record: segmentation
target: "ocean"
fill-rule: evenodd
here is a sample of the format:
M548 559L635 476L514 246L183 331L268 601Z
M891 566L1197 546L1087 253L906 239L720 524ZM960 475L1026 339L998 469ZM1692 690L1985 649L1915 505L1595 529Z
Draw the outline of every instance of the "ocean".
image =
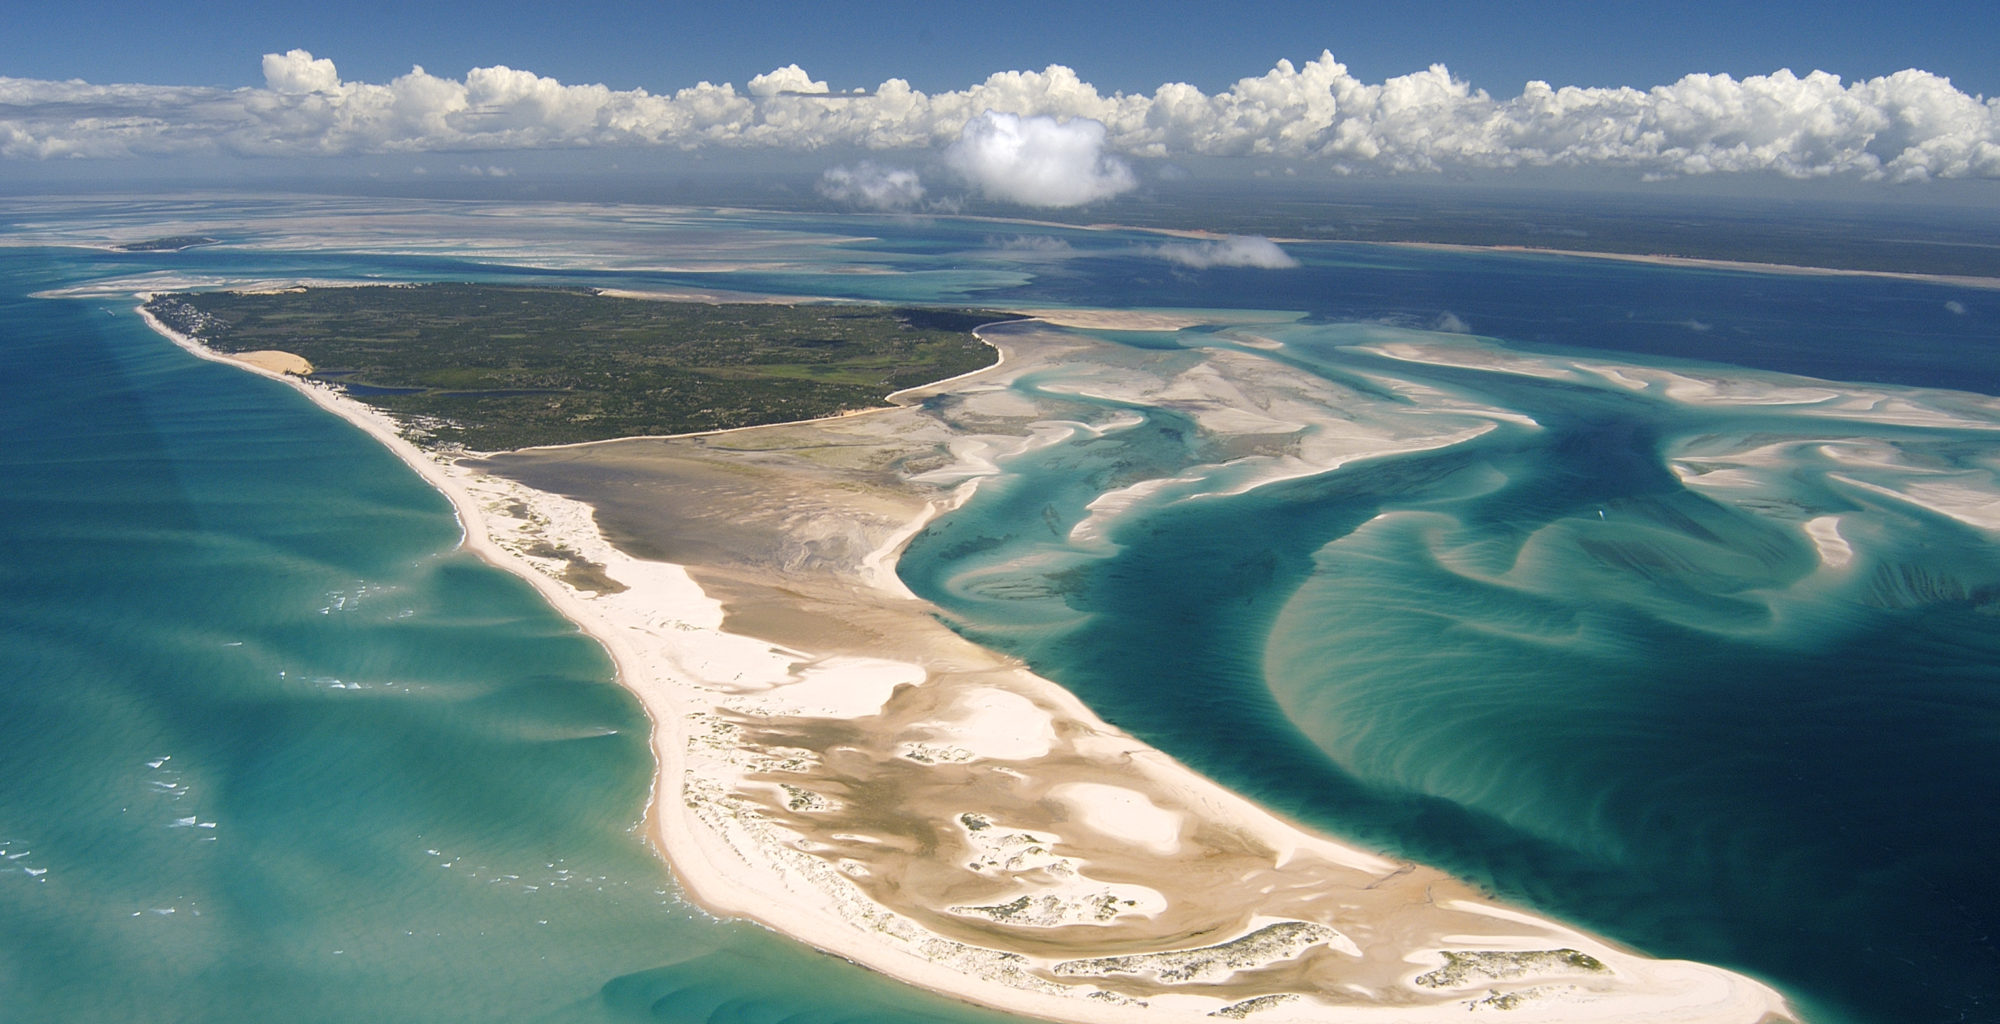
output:
M1175 402L1111 401L1056 368L1015 385L1043 407L1114 427L1020 454L911 544L899 572L961 632L1024 659L1119 725L1292 819L1426 862L1648 953L1717 962L1778 985L1817 1023L2000 1020L2000 887L1987 870L2000 827L1999 497L2000 293L1915 280L1765 274L1560 257L1323 243L1287 246L1298 267L1194 266L1156 236L974 221L340 200L190 198L0 205L0 323L0 772L0 1006L20 1020L998 1020L688 906L642 840L650 765L643 718L598 649L512 578L461 553L450 507L373 443L282 386L185 355L132 316L133 290L300 280L507 280L970 304L1228 310L1229 327L1097 334L1149 366L1251 359L1337 394L1316 430L1393 431L1422 418L1475 435L1248 488L1213 431ZM167 254L56 246L204 232L225 244Z
M976 1022L998 1018L899 985L746 924L715 920L684 902L642 835L652 770L644 715L612 678L608 658L519 581L455 549L460 535L449 505L376 444L283 386L186 355L143 326L127 301L32 299L29 293L154 263L84 250L0 249L0 437L0 854L0 1019L11 1021L809 1021Z

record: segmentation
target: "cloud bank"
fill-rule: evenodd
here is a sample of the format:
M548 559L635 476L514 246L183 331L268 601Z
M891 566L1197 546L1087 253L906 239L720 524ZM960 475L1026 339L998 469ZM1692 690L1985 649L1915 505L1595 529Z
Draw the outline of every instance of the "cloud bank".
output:
M297 50L263 57L264 88L228 89L0 79L0 157L26 159L220 153L293 156L597 147L953 150L952 167L997 197L1103 195L1121 186L1120 158L1237 157L1291 161L1336 172L1395 173L1474 168L1613 168L1648 177L1762 172L1790 177L1915 181L1937 178L2000 178L2000 101L1965 94L1941 77L1917 69L1846 84L1832 74L1694 75L1651 89L1558 87L1531 81L1518 96L1496 98L1453 77L1442 65L1375 84L1359 81L1328 53L1297 67L1288 61L1212 96L1181 82L1144 94L1103 94L1066 67L1004 72L959 91L926 94L895 78L866 93L833 93L795 64L751 78L744 88L704 82L668 94L573 84L502 66L474 68L457 80L416 69L385 84L343 81L332 61ZM1077 193L1036 181L1037 168L1091 155Z

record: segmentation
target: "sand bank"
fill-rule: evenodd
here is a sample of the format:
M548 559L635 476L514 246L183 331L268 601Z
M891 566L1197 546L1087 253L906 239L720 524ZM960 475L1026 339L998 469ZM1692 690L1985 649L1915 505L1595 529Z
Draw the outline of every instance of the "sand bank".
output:
M1282 1021L1433 1021L1504 1008L1514 1020L1755 1022L1791 1018L1780 995L1752 980L1703 965L1645 959L1560 924L1495 903L1436 870L1390 860L1295 828L1105 723L1064 690L946 630L885 568L923 521L966 496L996 453L1058 435L1003 400L995 384L1083 342L1017 333L1002 365L950 385L968 407L987 394L991 436L972 438L923 409L703 437L616 442L476 460L435 458L406 442L389 419L329 389L261 368L374 436L447 496L458 510L468 549L523 578L604 645L652 718L658 767L650 831L690 897L719 913L751 917L805 942L917 985L1005 1010L1076 1022L1185 1020L1205 1016ZM219 357L147 320L204 359ZM590 505L552 491L593 495Z
M1858 269L1833 268L1657 254L1638 254L1511 245L1477 245L1424 242L1383 242L1374 244L1439 251L1509 253L1570 257L1643 263L1652 265L1776 274L1818 276L1858 276L1905 280L1983 289L2000 289L2000 278L1979 276L1928 274Z
M1091 330L1153 331L1174 331L1204 323L1203 319L1178 313L1071 309L1024 309L1022 314L1056 325Z

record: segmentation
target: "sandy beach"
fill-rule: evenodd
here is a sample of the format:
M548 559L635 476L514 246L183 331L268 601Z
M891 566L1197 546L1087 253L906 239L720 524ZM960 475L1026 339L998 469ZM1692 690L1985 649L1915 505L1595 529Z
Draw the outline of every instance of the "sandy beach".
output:
M999 366L899 395L896 410L693 437L636 439L476 457L430 454L409 443L389 417L307 379L277 352L246 360L214 353L142 312L149 325L191 352L285 382L374 437L452 501L471 552L520 577L602 644L652 720L657 769L648 832L689 897L718 914L750 918L813 946L910 983L998 1009L1080 1024L1251 1017L1264 1021L1443 1021L1495 1010L1521 1021L1765 1022L1796 1019L1779 993L1749 978L1702 964L1656 960L1492 899L1439 871L1359 850L1283 821L1104 722L1060 686L951 632L894 577L895 554L928 520L966 498L997 458L1065 432L1014 401L1000 385L1051 360L1089 357L1091 342L1064 331L1005 331ZM1176 381L1193 411L1229 428L1274 477L1326 460L1446 442L1472 428L1456 420L1399 437L1351 430L1320 451L1296 443L1309 394L1247 413L1203 397L1268 383L1248 378ZM949 417L919 404L949 390ZM1107 361L1104 387L1134 386Z

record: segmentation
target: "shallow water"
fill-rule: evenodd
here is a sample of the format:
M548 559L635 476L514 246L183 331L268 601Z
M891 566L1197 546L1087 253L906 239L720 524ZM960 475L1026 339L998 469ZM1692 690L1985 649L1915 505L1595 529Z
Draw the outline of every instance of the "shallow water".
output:
M1985 869L2000 820L2000 654L1994 638L1993 412L1978 395L2000 392L1993 294L1881 279L1785 277L1359 246L1299 246L1297 271L1173 270L1143 236L949 222L706 214L651 218L571 211L542 220L423 210L433 243L404 241L360 200L321 205L126 202L56 213L0 208L13 233L208 232L227 244L173 255L1 249L0 773L0 901L0 991L24 1019L968 1019L981 1016L684 906L638 834L650 771L643 721L597 650L513 580L458 553L449 508L371 443L281 387L185 356L128 315L134 287L276 279L532 280L950 301L1293 311L1229 329L1106 334L1125 354L1094 370L1055 367L1019 385L1050 417L1092 426L1018 458L912 546L901 572L968 633L1027 659L1111 718L1221 781L1301 820L1438 865L1655 954L1717 961L1774 981L1825 1021L1973 1020L1994 1015L2000 893ZM1145 399L1130 383L1228 363L1298 390L1320 436L1391 438L1403 451L1255 488L1250 444L1183 404ZM1796 374L1893 384L1862 408ZM738 270L660 269L719 250ZM30 300L28 293L96 283L98 297Z
M1956 420L1928 428L1886 423L1803 396L1799 405L1696 404L1565 371L1559 356L1515 363L1507 373L1380 358L1381 330L1301 324L1262 331L1286 344L1273 355L1320 374L1399 382L1501 413L1479 438L1252 489L1181 483L1074 533L1095 493L1158 476L1200 479L1212 438L1164 415L1004 460L1000 477L913 542L901 574L971 636L1021 655L1106 715L1233 787L1300 819L1448 869L1651 952L1737 966L1801 995L1822 1020L1949 1020L1993 1005L2000 888L1966 844L2000 837L2000 809L1966 794L2000 790L1993 726L2000 718L2000 557L1990 533L1906 498L1925 494L1991 525L2000 407L1957 395L1884 392ZM1709 369L1741 398L1812 386L1764 371ZM1407 416L1408 389L1368 400L1350 391L1340 417ZM1494 353L1476 341L1406 335L1448 361L1474 363ZM1806 523L1837 516L1845 565L1825 565ZM1049 415L1088 420L1092 400L1069 393ZM1724 468L1684 484L1671 467ZM1062 370L1018 390L1043 396Z
M26 298L27 292L101 271L101 258L71 252L0 249L0 480L0 778L0 1016L10 1020L969 1021L997 1019L894 984L746 925L715 921L685 904L641 835L652 770L645 720L600 651L521 583L455 549L459 534L448 505L370 440L279 385L185 355L119 307Z

